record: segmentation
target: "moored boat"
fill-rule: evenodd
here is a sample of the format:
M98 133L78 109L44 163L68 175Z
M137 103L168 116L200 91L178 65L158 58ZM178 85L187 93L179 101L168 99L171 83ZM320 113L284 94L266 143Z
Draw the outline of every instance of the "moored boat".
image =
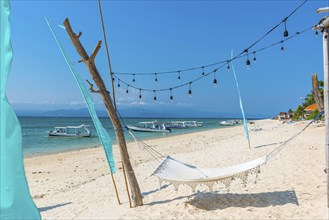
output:
M188 127L202 127L203 126L203 122L193 121L184 121L185 125Z
M243 123L242 122L241 120L227 120L225 121L221 121L219 124L222 126L231 126L239 124Z
M127 125L127 127L131 130L139 132L154 132L167 133L171 132L171 129L166 127L167 126L163 123L158 123L157 121L154 121L150 122L139 122L138 125Z
M54 127L56 128L52 131L47 131L49 137L75 137L79 138L86 137L91 137L91 132L88 128L87 129L88 125L83 125L83 124L79 126L74 126L58 127Z
M188 126L184 123L186 122L180 121L169 121L171 122L166 122L165 125L166 127L171 129L172 128L177 129L181 129L188 128Z

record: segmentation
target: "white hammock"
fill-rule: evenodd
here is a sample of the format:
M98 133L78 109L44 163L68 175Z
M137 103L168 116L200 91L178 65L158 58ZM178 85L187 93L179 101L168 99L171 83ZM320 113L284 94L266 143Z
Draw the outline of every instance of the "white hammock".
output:
M158 176L161 185L163 181L168 182L174 186L177 191L179 185L187 185L191 187L194 192L197 186L202 185L207 186L209 190L213 190L214 185L220 183L225 185L228 190L232 181L238 179L242 180L243 184L246 185L249 175L255 173L257 179L257 175L260 171L260 166L264 164L280 152L285 147L287 143L291 141L301 134L308 127L323 114L323 110L315 119L310 122L300 131L287 140L283 142L269 154L254 160L229 167L219 168L201 168L180 162L168 156L161 162L160 158L164 158L164 156L153 148L136 137L132 132L128 130L131 135L140 148L145 151L160 163L160 164L151 175Z
M162 181L168 182L174 186L177 191L179 185L187 185L191 187L194 192L195 188L199 185L203 185L208 186L209 190L213 190L213 186L218 183L223 183L228 190L230 185L233 180L238 179L242 180L243 184L246 185L248 179L248 175L254 173L260 173L260 166L264 164L267 160L267 156L264 156L255 160L240 164L228 167L218 168L201 168L191 165L183 163L174 159L169 156L167 156L164 160L159 166L153 173L152 175L159 177L160 183L161 185Z

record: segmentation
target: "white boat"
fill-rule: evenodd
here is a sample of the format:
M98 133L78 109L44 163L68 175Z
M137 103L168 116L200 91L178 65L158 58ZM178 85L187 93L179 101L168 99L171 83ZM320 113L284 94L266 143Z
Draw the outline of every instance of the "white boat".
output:
M83 124L79 126L74 126L58 127L54 127L56 128L52 131L47 131L49 137L78 137L76 138L85 137L91 137L91 131L87 129L88 125L83 125Z
M139 122L138 125L134 126L135 125L127 125L127 127L131 130L141 132L156 132L167 133L171 132L171 129L167 128L164 123L158 123L157 121L153 121L151 122Z
M224 121L220 122L220 125L223 126L231 126L239 124L243 123L242 122L241 120L226 120L228 121Z
M171 122L166 122L165 125L167 128L171 128L180 129L188 128L188 127L185 122L181 121L169 121Z
M203 122L193 121L184 121L185 125L188 127L202 127L203 126Z

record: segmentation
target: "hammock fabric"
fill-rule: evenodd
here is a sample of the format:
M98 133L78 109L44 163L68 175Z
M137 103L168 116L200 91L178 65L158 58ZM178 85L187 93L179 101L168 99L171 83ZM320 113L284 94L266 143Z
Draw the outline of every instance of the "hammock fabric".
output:
M174 186L176 191L180 185L187 185L191 187L194 192L195 188L200 185L204 185L208 187L212 191L215 184L219 183L224 184L228 190L232 181L238 179L242 180L243 184L246 185L248 178L250 174L256 173L256 174L260 172L260 166L266 163L266 156L241 164L228 167L218 168L201 168L191 165L183 163L174 159L169 156L168 155L155 171L151 174L159 177L160 183L164 182L168 182Z

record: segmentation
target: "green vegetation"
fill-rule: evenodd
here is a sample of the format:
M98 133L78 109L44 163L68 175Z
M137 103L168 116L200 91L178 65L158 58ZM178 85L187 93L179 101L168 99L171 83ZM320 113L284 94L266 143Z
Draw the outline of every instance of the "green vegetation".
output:
M300 104L295 111L294 111L292 119L295 120L299 120L305 116L304 113L304 109L310 105L313 104L315 104L315 100L312 92L308 94L307 94L305 99L301 106ZM319 110L316 110L306 117L307 120L313 119L319 114ZM324 84L324 82L322 81L318 81L319 83L319 89L321 94L322 100L324 96L323 88ZM291 110L290 108L289 112Z
M309 115L306 119L309 120L313 119L320 113L318 109L316 110Z
M294 111L293 118L291 119L296 120L300 120L298 119L303 118L304 114L304 107L300 105L301 106L298 106L296 110Z

